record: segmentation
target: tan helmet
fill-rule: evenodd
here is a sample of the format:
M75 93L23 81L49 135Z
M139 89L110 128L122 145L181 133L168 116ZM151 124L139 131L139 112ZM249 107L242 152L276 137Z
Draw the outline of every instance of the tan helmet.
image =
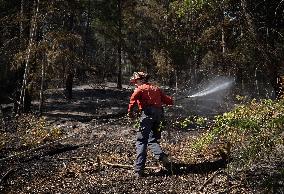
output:
M135 81L138 80L142 80L147 81L149 77L147 73L141 72L134 72L131 78L130 77L130 82L133 83L137 82Z

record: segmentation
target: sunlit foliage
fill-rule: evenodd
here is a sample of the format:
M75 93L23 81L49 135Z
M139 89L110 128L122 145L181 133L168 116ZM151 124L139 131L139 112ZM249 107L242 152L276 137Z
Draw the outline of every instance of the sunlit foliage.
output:
M241 169L249 167L273 157L277 157L278 151L283 148L284 116L284 100L277 101L267 100L258 101L254 100L247 104L239 105L235 109L220 116L217 116L214 126L207 132L200 137L193 145L196 150L205 150L213 143L224 143L228 156L231 158L233 166L237 169Z

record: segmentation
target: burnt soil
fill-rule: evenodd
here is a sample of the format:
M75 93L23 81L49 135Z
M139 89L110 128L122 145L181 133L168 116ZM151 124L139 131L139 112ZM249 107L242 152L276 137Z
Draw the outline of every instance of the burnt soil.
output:
M16 156L0 162L0 182L0 193L131 193L253 193L257 191L258 185L245 184L241 179L231 177L227 172L226 165L228 161L213 151L207 155L197 154L193 156L188 154L190 144L204 129L193 128L184 130L168 127L162 134L161 146L171 159L172 163L172 171L165 171L148 151L146 177L135 178L133 171L133 164L135 157L135 138L136 130L134 126L134 122L130 122L125 115L131 90L126 88L119 90L112 86L104 87L86 87L75 87L73 101L65 100L62 89L47 91L44 117L49 124L62 129L63 134L58 141L45 142L44 146L23 153L24 149ZM173 108L166 111L166 117L173 120L177 114ZM7 152L0 157L6 157L12 154Z

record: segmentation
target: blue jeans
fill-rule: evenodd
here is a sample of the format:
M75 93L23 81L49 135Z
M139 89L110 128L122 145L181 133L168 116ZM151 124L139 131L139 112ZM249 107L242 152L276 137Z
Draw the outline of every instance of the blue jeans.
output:
M162 150L159 144L159 139L161 139L161 133L158 129L162 118L163 118L163 110L158 108L152 107L148 107L144 109L143 108L142 114L140 120L140 125L138 133L137 131L137 136L136 147L137 155L134 168L135 172L140 172L144 170L147 156L147 146L149 146L154 156L157 160L161 160L166 155Z

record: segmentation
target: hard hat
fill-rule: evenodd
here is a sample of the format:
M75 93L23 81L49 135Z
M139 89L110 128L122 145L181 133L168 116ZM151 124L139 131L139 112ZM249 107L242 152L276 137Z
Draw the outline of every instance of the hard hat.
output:
M131 78L130 77L130 82L132 83L137 82L135 81L139 79L140 80L147 80L149 77L147 73L141 72L134 72Z

